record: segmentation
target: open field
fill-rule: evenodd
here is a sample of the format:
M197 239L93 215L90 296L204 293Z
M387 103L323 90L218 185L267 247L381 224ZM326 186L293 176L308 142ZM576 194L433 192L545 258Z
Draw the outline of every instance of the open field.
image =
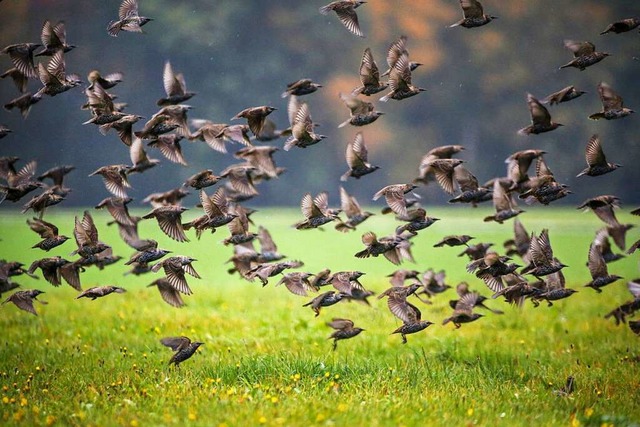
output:
M203 279L187 278L195 295L184 297L187 306L177 310L162 302L157 290L145 287L162 273L126 277L123 261L99 271L93 266L81 275L83 288L105 284L121 285L129 291L94 301L74 299L76 292L66 284L59 288L23 275L15 279L23 288L43 290L48 305L36 304L38 318L7 304L0 309L1 340L0 375L0 418L5 424L74 425L391 425L636 425L640 422L640 337L602 316L630 298L625 282L638 276L638 253L609 265L609 271L626 278L604 289L602 295L581 286L590 280L585 265L589 243L601 223L592 213L581 213L572 209L531 209L519 217L529 232L549 228L555 255L569 267L564 270L569 287L580 290L571 298L535 308L528 301L521 310L494 299L486 303L506 314L486 316L457 330L440 322L449 315L448 300L455 297L453 289L434 298L433 305L420 305L424 317L436 324L408 338L408 344L401 346L399 335L389 335L400 323L380 300L372 299L372 308L356 302L325 308L317 319L305 304L309 299L290 294L272 278L266 288L227 274L225 263L233 251L220 243L228 232L223 228L218 232L187 243L176 243L160 233L154 221L141 222L140 235L157 239L163 248L199 259L193 265ZM388 286L386 275L397 269L384 258L356 259L352 255L362 248L359 236L368 229L385 236L396 226L391 219L377 214L350 234L339 234L329 225L325 231L296 231L289 226L300 217L299 211L264 209L252 216L255 222L268 228L282 253L305 262L301 270L314 273L324 268L366 271L360 282L378 294ZM460 248L432 248L446 234L470 233L479 241L495 242L497 250L512 233L512 222L501 225L480 222L487 210L432 209L429 214L443 219L413 239L416 264L403 264L404 269L445 269L450 285L464 280L488 297L491 291L464 269L467 259L457 257ZM34 259L58 254L72 260L73 239L48 254L29 248L39 240L24 224L27 216L4 212L0 218L0 257L29 264ZM176 369L166 365L172 353L158 342L160 337L183 335L205 342L196 355ZM353 339L339 342L337 351L331 352L330 329L324 323L334 317L347 317L367 330ZM107 215L93 212L102 240L114 247L114 253L128 258L133 251L121 242ZM71 235L74 214L78 211L53 210L44 218L59 225L62 234ZM568 397L554 394L571 374L575 379L575 390ZM623 211L617 215L622 223L638 221ZM638 230L631 230L626 242L638 240Z

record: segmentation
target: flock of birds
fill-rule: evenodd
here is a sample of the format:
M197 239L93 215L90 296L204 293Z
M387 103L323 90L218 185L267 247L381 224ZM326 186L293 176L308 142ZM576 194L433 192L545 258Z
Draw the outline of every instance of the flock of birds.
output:
M184 103L196 94L187 90L184 76L166 62L163 74L165 95L156 102L159 109L142 127L136 125L144 117L128 112L111 91L124 77L119 71L103 76L96 70L90 72L85 90L87 122L105 136L115 130L132 163L100 166L89 176L101 176L109 196L94 207L109 211L123 241L135 251L125 263L131 268L126 274L141 275L162 270L164 276L151 282L166 303L177 308L185 305L182 296L192 294L186 277L200 278L192 257L172 254L152 239L138 236L138 223L146 219L156 220L160 230L176 242L188 242L187 232L193 228L196 238L225 226L229 233L222 243L233 248L230 273L252 282L258 279L263 286L275 277L293 294L303 297L331 287L306 303L318 317L322 309L351 299L366 303L373 294L359 280L363 271L286 271L303 267L303 261L284 259L267 229L250 219L254 212L244 203L259 195L258 187L286 172L274 162L277 146L261 144L284 138L284 151L312 146L322 141L304 98L323 87L307 78L288 84L281 97L288 98L289 127L281 131L268 117L276 108L269 106L249 107L230 119L247 121L239 125L187 118L190 107ZM529 234L516 216L522 213L516 201L547 205L570 194L569 188L555 179L542 150L530 149L515 152L506 159L506 175L482 184L456 155L465 149L460 144L433 147L420 161L417 176L410 182L385 186L373 195L373 200L384 199L386 206L381 213L394 215L398 225L391 234L379 237L369 230L362 234L363 249L354 255L358 258L382 256L395 265L412 260L412 239L439 219L429 217L414 190L435 180L453 203L477 204L492 201L496 212L483 220L501 223L513 218L514 238L504 243L504 255L492 249L493 242L473 242L469 235L446 236L434 247L461 246L469 260L467 267L496 297L521 306L528 299L536 306L572 296L577 290L565 287L564 264L554 256L548 229ZM17 43L3 49L14 65L0 77L10 77L23 95L5 104L7 111L17 107L25 118L34 104L84 84L78 75L65 72L65 56L76 47L67 43L65 23L44 22L40 43ZM126 291L121 286L105 285L82 290L81 275L90 265L102 269L121 260L101 238L89 210L74 219L75 260L68 260L58 255L34 260L28 268L18 260L0 262L0 292L5 293L19 287L13 277L24 274L34 277L38 268L47 282L59 287L63 280L79 292L77 298L99 298ZM0 157L1 202L17 202L33 191L41 191L23 205L23 214L31 210L36 216L27 220L28 227L43 239L32 247L48 252L70 240L43 217L49 208L64 201L70 190L63 183L74 166L60 165L38 175L35 159L19 167L17 157ZM381 74L369 47L364 50L359 71L360 85L349 94L339 94L350 115L340 126L367 126L384 114L365 98L386 90L380 101L407 99L425 90L412 84L412 73L421 64L410 60L407 37L401 36L389 45L386 58L389 69ZM161 163L147 154L148 148L157 148L167 161L187 166L181 147L181 140L202 141L217 152L226 153L228 143L244 146L233 155L238 161L217 174L211 169L199 171L173 190L150 194L141 202L151 204L151 211L139 218L128 213L130 179ZM389 311L403 323L391 333L406 337L431 325L411 297L428 304L431 298L450 289L444 272L398 269L389 276L390 287L376 297L386 298ZM621 278L608 272L608 264L624 256L613 251L611 241L621 250L631 254L640 247L640 239L627 250L624 237L633 225L620 223L614 214L620 200L612 195L601 195L585 201L578 209L591 209L604 223L588 249L588 266L592 279L586 286L598 291ZM300 205L303 218L293 226L300 230L318 228L332 222L340 233L357 230L373 213L364 211L357 200L340 186L340 208L329 207L329 193L304 193ZM532 123L518 132L526 136L554 130L561 125L552 121L546 105L567 102L585 93L570 85L540 101L531 95L526 96ZM489 300L464 282L455 286L459 299L450 301L452 312L442 323L452 323L457 328L482 317L477 308L503 313L484 304ZM347 170L339 180L359 179L380 169L369 162L364 133L360 130L346 148ZM140 15L137 0L123 0L118 19L108 24L107 34L116 37L122 32L140 32L151 19ZM615 171L620 165L607 161L600 138L594 134L585 148L587 167L577 175L598 176ZM335 13L348 31L363 38L356 11L365 1L341 0L320 8L321 14ZM590 119L620 119L633 113L609 85L603 82L597 87L604 108ZM598 52L591 42L565 41L574 58L560 68L575 67L582 70L606 58L607 53ZM494 20L476 0L460 0L464 18L451 26L480 27ZM161 342L175 351L170 363L178 364L190 357L202 343L183 336L163 338ZM627 283L633 299L606 314L622 324L640 308L640 279ZM331 335L334 350L338 341L356 336L364 330L349 319L334 318L326 324L335 330ZM42 290L17 290L4 301L36 315L34 304ZM187 222L182 218L187 209L180 202L190 191L198 191L202 214ZM628 32L640 25L640 18L630 18L612 24L601 34ZM35 93L27 91L30 81L36 79L42 84ZM640 321L628 321L633 332L640 335ZM0 125L0 139L9 135L12 130ZM512 262L514 257L522 258L524 267ZM535 161L535 176L528 172ZM36 57L51 58L35 63Z

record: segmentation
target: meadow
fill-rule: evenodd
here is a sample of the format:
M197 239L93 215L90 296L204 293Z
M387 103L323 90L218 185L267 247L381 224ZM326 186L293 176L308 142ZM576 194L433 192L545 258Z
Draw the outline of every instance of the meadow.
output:
M565 270L568 287L580 290L571 298L535 308L528 301L521 309L491 298L486 305L505 311L504 316L485 312L484 317L459 329L440 323L451 313L447 302L455 297L454 289L434 297L432 306L418 303L424 318L436 323L402 343L399 336L389 334L401 324L382 301L371 298L371 306L348 301L323 309L318 318L304 303L311 299L292 295L272 277L265 287L226 273L232 250L221 243L228 232L223 228L198 240L189 232L190 243L177 243L162 235L153 220L140 223L140 235L157 239L162 248L198 259L193 265L203 279L187 278L195 294L183 298L187 305L179 310L163 303L156 289L145 286L163 273L124 277L124 260L101 271L93 266L81 275L83 288L110 283L128 290L93 301L75 299L77 292L65 284L57 289L44 281L22 276L15 278L23 289L40 288L47 305L36 304L37 317L8 304L1 306L0 415L3 425L336 425L340 426L417 425L640 425L640 337L602 316L630 298L625 282L638 277L638 253L609 265L609 271L625 277L598 294L582 286L590 280L585 264L590 241L601 224L592 213L581 213L572 208L527 209L520 218L529 232L548 228L556 256L568 266ZM261 209L251 218L269 229L281 253L305 263L301 270L314 273L323 269L364 271L363 285L379 294L389 286L387 276L397 268L383 258L357 259L352 255L361 248L360 235L369 229L383 236L393 230L391 218L377 214L350 234L337 233L330 225L324 230L297 231L290 226L301 217L298 210ZM488 209L429 209L429 214L443 219L413 239L414 264L404 262L403 269L446 269L448 283L454 286L463 280L488 297L491 293L482 282L464 270L468 259L457 256L461 248L432 248L445 234L472 234L477 242L494 242L498 251L514 231L511 221L501 225L481 222ZM73 239L48 254L29 248L39 240L25 225L27 216L4 211L0 219L0 258L29 264L35 259L58 254L72 260ZM205 343L193 357L177 368L167 366L171 351L159 343L160 337L185 335ZM347 317L366 330L355 338L339 342L336 352L331 350L330 329L324 324L333 317ZM102 240L114 247L114 253L127 259L134 252L120 241L116 229L105 225L109 218L101 212L92 211ZM63 234L71 236L73 217L82 211L58 209L46 214L46 219L57 224ZM572 394L559 393L569 375L576 379ZM621 211L619 221L637 223L637 219ZM638 228L630 230L628 243L638 239Z

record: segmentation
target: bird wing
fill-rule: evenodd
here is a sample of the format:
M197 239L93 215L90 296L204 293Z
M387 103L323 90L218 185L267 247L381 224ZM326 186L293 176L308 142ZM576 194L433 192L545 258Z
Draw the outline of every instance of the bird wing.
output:
M613 110L617 110L623 108L623 102L622 97L615 92L607 83L601 82L598 86L598 92L600 96L604 111Z
M176 352L188 347L191 341L188 337L184 336L178 337L166 337L161 339L160 342L164 345L171 348L172 350Z
M600 142L598 135L593 135L589 140L587 144L585 154L587 163L590 167L598 165L606 165L607 161Z
M460 4L464 14L464 18L481 18L483 15L483 8L481 4L476 0L460 0Z
M589 248L588 261L588 267L591 275L594 280L599 277L603 277L608 275L607 267L603 257L600 251L597 246L592 243Z
M544 107L533 95L529 94L527 96L527 101L531 116L532 123L535 125L549 126L551 122L551 117L546 107Z

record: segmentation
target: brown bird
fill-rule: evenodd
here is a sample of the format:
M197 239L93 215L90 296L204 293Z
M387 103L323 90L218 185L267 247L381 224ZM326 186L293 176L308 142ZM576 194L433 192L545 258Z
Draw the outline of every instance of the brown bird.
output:
M32 231L36 232L43 240L31 247L34 248L39 248L45 251L48 251L64 243L69 237L58 234L58 228L53 224L37 218L33 218L32 220L27 219L27 223Z
M319 9L320 13L324 15L328 15L332 11L336 13L339 19L346 28L353 34L360 37L364 37L364 35L360 28L357 14L355 10L356 9L367 1L359 0L337 0L339 1L334 1L324 6Z
M29 209L33 209L34 213L38 214L39 219L42 219L43 216L47 207L53 206L58 204L62 202L66 197L57 193L58 187L53 187L46 190L39 195L35 196L28 202L24 206L20 213L26 213Z
M460 5L463 12L463 18L448 27L452 27L461 26L467 28L473 28L482 26L487 24L498 17L485 14L481 3L476 0L460 0Z
M101 209L106 208L109 213L114 219L118 224L126 225L131 226L135 224L134 220L133 220L128 211L127 205L134 199L128 198L110 197L102 200L99 204L95 206L95 209Z
M116 197L127 198L126 189L131 187L128 181L127 174L129 167L123 164L118 164L116 165L110 165L101 167L94 171L89 176L101 175L106 189Z
M468 169L461 165L453 168L453 179L457 184L461 192L461 193L448 201L448 203L470 203L475 207L479 203L492 200L492 188L484 186L480 186L477 179Z
M100 85L104 89L110 89L114 87L119 83L123 81L124 74L120 72L116 72L108 74L103 76L98 70L93 70L88 74L87 78L90 84L87 88L92 89L94 85Z
M291 129L291 135L285 142L283 147L285 151L288 151L295 146L303 148L316 144L327 137L314 132L315 125L312 120L307 103L302 103L297 110L290 115ZM290 113L292 103L294 106L297 104L290 102ZM295 100L293 96L290 99Z
M180 141L184 138L180 135L174 134L163 134L165 135L160 135L156 138L149 141L147 146L158 148L164 157L173 163L179 164L183 166L187 166L187 162L183 156Z
M450 195L455 194L455 187L454 178L455 168L462 164L465 161L458 159L445 158L441 159L434 159L428 164L432 169L437 182L444 191Z
M627 282L627 287L633 298L633 300L625 302L604 316L605 318L614 317L617 326L621 323L626 323L626 316L633 316L636 311L640 310L640 278Z
M34 299L42 304L47 304L47 302L38 300L37 297L45 292L38 290L28 290L18 291L13 294L1 304L6 304L7 302L11 302L16 305L20 309L29 312L35 315L38 315L34 307L33 303Z
M230 119L233 120L244 118L247 119L248 126L254 135L258 135L261 134L264 123L267 116L277 109L275 107L267 106L261 106L257 107L251 107L243 110Z
M384 195L387 204L390 209L400 217L407 217L407 202L405 195L417 187L416 185L410 184L393 184L384 187L375 193L372 200L377 200Z
M488 216L484 218L484 222L494 221L501 224L505 221L518 215L524 211L518 208L515 202L507 193L504 188L497 179L494 183L492 197L493 203L496 213L493 215Z
M485 305L484 302L488 299L483 296L478 294L478 296L475 303L475 307L480 307L485 309L495 314L504 314L504 311L492 309ZM456 287L456 291L459 297L463 297L468 294L472 293L469 289L469 285L465 282L460 282ZM458 300L450 300L449 304L451 308L455 309L458 302Z
M179 308L184 306L185 304L181 296L179 291L173 287L167 278L161 278L155 280L146 287L156 286L158 289L163 300L168 304L174 307Z
M304 78L288 84L287 85L286 90L281 95L282 98L285 98L291 95L297 96L301 96L313 93L323 86L307 78Z
M565 277L561 270L546 276L543 285L536 293L534 293L531 299L536 308L541 300L546 300L548 306L552 306L554 301L567 298L579 291L571 289L565 287Z
M34 56L51 56L60 49L65 53L76 47L76 46L66 44L66 30L64 21L60 21L54 27L49 20L45 20L41 32L41 38L43 49L35 54Z
M539 278L559 271L566 266L554 256L550 241L548 229L543 229L538 237L532 232L527 256L531 263L522 269L521 274L531 274Z
M57 166L49 169L37 177L38 181L43 181L46 179L51 179L54 187L64 187L63 185L64 177L75 169L75 166L69 165L64 165L62 166Z
M579 68L582 72L586 68L599 62L611 54L604 52L597 52L594 44L587 41L582 42L571 40L565 40L564 43L565 48L569 49L573 53L574 57L570 62L560 67L560 69L571 67Z
M462 257L466 254L471 262L472 261L482 258L486 255L488 250L493 246L493 243L478 243L471 245L467 246L465 250L458 255L458 257ZM514 220L514 222L518 220Z
M602 118L609 120L623 118L633 113L635 111L623 106L623 98L613 90L610 85L604 82L600 82L598 86L598 91L603 107L602 111L597 113L592 114L588 117L593 120L598 120Z
M169 237L177 241L182 242L189 241L185 234L181 220L182 213L188 209L181 206L171 205L161 206L155 208L150 212L142 217L143 219L156 218L156 219L161 230Z
M340 302L346 296L340 292L332 291L328 291L328 292L321 294L314 298L309 302L303 305L303 307L310 306L315 313L315 317L318 317L320 313L322 307L328 307L336 304Z
M551 202L567 196L572 193L565 184L558 183L555 179L554 175L541 156L536 159L536 176L518 185L519 190L523 192L517 198L524 199L527 204L531 204L535 201L547 206Z
M201 140L206 142L209 147L216 151L223 153L227 152L225 142L238 143L247 146L252 146L249 136L249 125L237 125L217 124L207 120L195 119L190 123L198 129L188 137L191 140ZM263 127L263 133L266 126L266 121Z
M525 262L529 263L529 258L528 254L530 243L530 236L522 223L521 223L517 217L514 221L514 238L505 241L503 245L506 250L506 255L510 257L517 255L521 257Z
M556 123L551 120L551 116L547 109L532 95L528 92L527 97L527 102L531 117L532 124L523 128L518 131L518 134L525 135L537 134L554 130L563 125L559 123Z
M257 233L249 232L249 221L250 223L249 215L255 211L249 210L238 204L233 204L229 206L228 214L236 216L227 224L230 234L231 235L222 242L226 245L231 244L235 245L242 244L251 241L258 236Z
M461 245L470 246L466 243L475 237L467 235L451 235L445 237L439 242L434 245L434 247L441 247L445 245L452 247L457 246L463 246Z
M186 295L191 295L192 293L186 280L185 273L190 275L195 278L200 279L201 277L197 272L192 265L192 262L197 261L196 259L186 256L173 256L160 261L152 266L152 270L154 273L158 271L162 268L165 274L167 280L171 286L178 291Z
M116 120L99 126L99 132L105 135L112 129L116 130L120 139L126 146L130 147L132 144L134 136L133 125L144 117L132 114L127 114Z
M393 69L399 58L405 55L409 58L409 53L406 47L408 38L404 35L402 35L392 43L390 45L387 52L386 60L389 68L381 76L386 76L390 74ZM409 67L410 71L414 71L414 70L423 64L413 61L409 61Z
M341 210L347 215L347 221L342 221L338 219L339 223L335 227L338 231L347 232L351 230L355 230L356 226L363 222L374 213L363 211L355 197L349 195L343 187L340 187Z
M367 47L364 51L359 71L361 86L357 87L352 91L352 95L356 96L361 94L369 96L379 92L387 88L388 84L380 81L380 76L378 68L370 49Z
M268 278L273 277L283 272L284 270L289 269L298 268L304 265L304 263L300 261L295 260L293 261L288 261L276 263L264 263L260 264L248 271L245 277L252 282L256 277L260 279L262 286L266 286L268 283Z
M245 163L229 165L227 168L220 172L220 176L228 179L224 187L227 193L227 198L232 201L239 202L250 199L259 194L259 193L254 184L252 173L256 168L250 164Z
M373 103L362 100L353 95L348 95L341 93L338 94L345 105L350 111L350 118L340 124L337 128L341 128L349 124L356 126L363 126L375 122L384 112L376 111Z
M572 85L570 85L562 89L547 96L541 103L547 103L550 105L557 105L557 104L570 101L579 97L585 93L584 91L578 90Z
M447 145L436 147L428 151L421 159L419 166L419 176L413 180L414 183L421 183L426 185L435 177L435 169L431 164L434 160L441 159L448 159L465 149L460 145Z
M88 259L92 259L93 256L107 249L109 246L99 241L98 231L91 215L88 211L84 211L82 219L79 219L76 215L73 233L78 249L72 253L78 253L83 258Z
M396 248L397 248L402 241L402 239L392 239L384 238L378 239L375 233L370 231L363 234L361 239L363 244L365 245L365 249L356 253L354 256L358 258L367 258L371 256L375 257L382 255L395 265L399 265L401 262L400 256Z
M269 178L278 178L278 169L273 158L273 154L280 150L278 147L272 146L266 146L255 147L246 147L239 150L233 156L246 161L255 168L255 172L262 176L265 176Z
M79 294L75 299L86 298L90 298L92 301L98 298L103 297L112 293L125 293L126 291L125 289L120 287L109 285L102 286L92 287L87 289Z
M24 120L27 118L30 112L32 106L37 103L42 99L42 94L40 93L33 94L29 92L21 96L12 100L5 104L4 103L4 107L8 112L15 108L19 109Z
M391 92L380 98L380 101L386 102L390 99L401 100L414 96L426 90L426 89L412 85L411 78L411 66L406 53L400 56L391 70L388 82Z
M588 142L586 149L586 159L588 167L579 173L577 177L585 175L590 176L599 176L613 171L622 165L615 163L608 163L602 148L600 139L597 135L593 135Z
M174 123L172 117L167 114L156 113L148 120L140 131L136 131L132 134L142 139L156 139L160 135L173 131L179 127L178 123Z
M640 25L640 18L633 17L629 18L620 20L608 25L605 30L600 33L600 35L611 33L615 33L617 34L630 31L636 28Z
M170 366L172 362L177 367L179 364L192 357L199 347L205 343L201 342L192 342L188 337L182 336L180 337L167 337L160 340L162 344L171 348L175 352L169 362Z
M214 185L219 182L222 178L214 173L212 169L207 169L199 172L193 175L186 180L183 186L187 187L191 187L198 190Z
M36 94L45 94L52 97L78 86L83 82L77 74L67 74L65 68L64 52L58 49L46 66L42 63L38 63L38 76L43 86Z
M126 171L127 174L144 172L154 167L160 163L160 160L149 157L146 153L141 139L137 137L133 137L129 149L130 157L132 164Z
M181 187L163 192L152 193L145 197L142 201L142 203L149 203L154 208L162 206L179 205L181 200L185 197L190 194L189 191Z
M328 192L321 192L313 199L310 193L305 193L302 198L300 206L302 213L305 219L293 225L297 230L306 229L317 228L327 223L338 219L337 213L328 208Z
M182 73L174 73L170 62L166 61L164 66L163 75L163 83L166 97L162 98L157 101L158 106L174 105L183 103L194 96L195 92L187 91L185 79Z
M0 53L8 54L15 68L21 73L28 78L38 78L38 71L34 65L33 54L34 50L41 46L40 44L26 43L20 43L18 44L14 44L7 46L0 51Z
M21 71L14 67L9 69L0 75L0 80L5 78L10 77L14 84L21 93L25 93L27 91L28 83L29 79Z
M620 224L615 215L614 208L619 208L619 203L620 199L618 197L611 195L601 195L588 199L576 208L579 209L591 209L597 217L610 226L616 226Z
M421 319L421 311L414 305L407 301L407 296L402 293L390 293L387 303L388 307L392 314L402 321L404 325L402 325L392 332L392 334L401 333L402 340L402 344L406 344L407 340L406 335L416 333L422 331L434 323L432 322Z
M229 213L229 202L226 196L224 189L220 187L216 191L210 198L204 190L200 190L199 198L205 214L189 222L181 224L184 230L195 229L198 240L204 231L209 230L214 233L216 228L226 225L239 215Z
M616 281L623 277L616 275L611 275L608 273L608 269L600 250L592 243L589 248L588 261L588 266L592 279L585 287L590 287L600 294L602 292L601 288Z
M312 286L308 278L314 275L306 272L291 272L289 273L284 273L282 278L275 286L283 285L292 293L295 295L304 296L308 296L308 292L317 292L318 289Z
M358 132L353 141L348 143L345 156L349 168L350 169L341 176L340 180L344 182L348 180L349 177L353 177L357 179L375 171L380 168L369 163L368 162L368 151L362 133Z
M443 320L443 325L451 322L455 325L456 329L460 328L461 324L473 322L483 316L482 314L474 313L473 309L476 305L479 295L478 293L470 292L460 297L451 316Z
M337 318L333 318L331 322L327 322L327 325L336 330L331 335L329 338L334 340L332 349L334 352L337 348L337 343L339 340L348 339L356 336L366 329L354 326L354 322L348 319Z
M108 34L114 37L117 37L120 31L123 31L139 33L143 33L142 26L143 26L154 19L138 15L139 13L138 0L123 0L118 10L119 19L116 21L112 21L108 24L107 29Z

